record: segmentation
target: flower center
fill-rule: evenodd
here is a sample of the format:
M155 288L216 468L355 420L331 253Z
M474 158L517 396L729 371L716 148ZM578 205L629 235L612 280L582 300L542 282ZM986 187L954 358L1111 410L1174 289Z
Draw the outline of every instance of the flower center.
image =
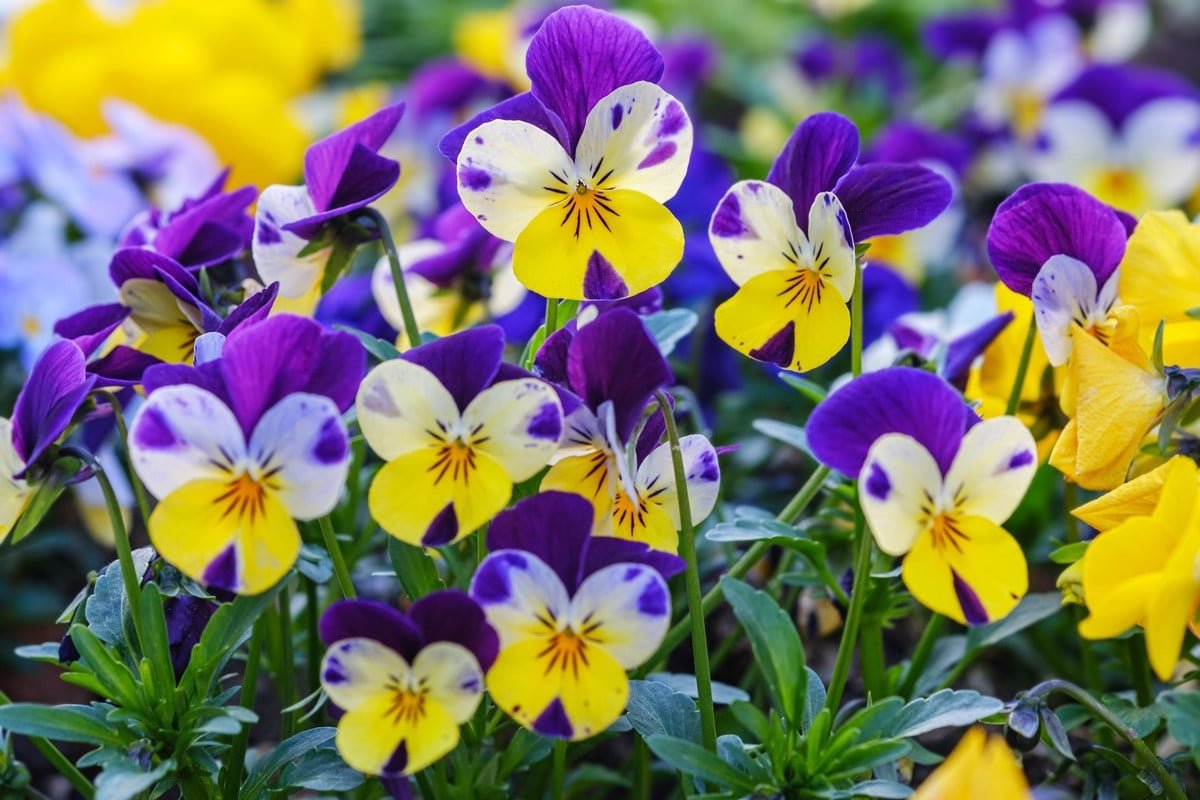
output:
M437 459L429 469L430 472L435 472L434 483L438 483L447 476L454 481L462 480L464 484L468 482L470 473L475 467L475 454L471 447L459 439L446 442L439 446Z
M539 653L538 658L547 660L542 677L549 675L554 670L564 671L571 670L574 676L578 678L580 666L587 667L589 663L588 656L588 644L583 636L568 628L551 636L545 648Z
M252 521L258 516L265 513L265 500L268 487L263 483L258 482L247 473L242 473L227 483L225 491L217 499L217 504L225 506L220 517L224 518L233 515L240 517L248 517Z
M638 496L636 503L624 490L619 490L614 499L613 511L614 529L617 534L623 533L622 528L628 529L624 533L630 538L635 538L635 532L637 528L645 527L645 516L648 508L646 499Z
M939 551L951 548L962 553L962 543L970 538L960 529L956 517L949 513L940 513L933 519L930 530L934 545Z
M387 714L398 724L405 723L409 725L415 724L425 714L425 698L426 690L414 691L396 688L393 695Z

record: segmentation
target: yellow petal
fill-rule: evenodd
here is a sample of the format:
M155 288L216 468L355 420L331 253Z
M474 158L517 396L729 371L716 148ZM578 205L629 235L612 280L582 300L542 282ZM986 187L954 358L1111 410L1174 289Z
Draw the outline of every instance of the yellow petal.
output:
M1170 679L1180 659L1180 653L1188 626L1193 619L1197 598L1200 594L1200 588L1191 575L1161 582L1150 601L1145 622L1146 646L1152 668L1161 680L1166 681Z
M1102 532L1112 529L1127 519L1136 516L1150 516L1158 503L1169 467L1175 460L1185 458L1176 455L1172 460L1119 486L1111 491L1073 510L1072 514L1098 531Z
M613 502L617 489L613 474L608 467L609 457L606 452L598 449L588 455L572 456L559 460L551 466L540 483L540 491L566 491L584 496L593 506L595 515L594 526L597 530L603 520L609 518L612 513Z
M459 727L440 704L427 697L423 699L418 713L396 714L396 691L381 692L344 715L338 724L336 739L338 750L347 764L361 772L378 775L388 766L389 772L398 767L405 776L418 772L452 751L459 741ZM402 747L405 755L402 761L397 752Z
M965 733L953 752L922 784L912 796L912 800L1027 800L1032 797L1027 781L1018 762L1002 738L998 736L989 737L982 728L975 727Z

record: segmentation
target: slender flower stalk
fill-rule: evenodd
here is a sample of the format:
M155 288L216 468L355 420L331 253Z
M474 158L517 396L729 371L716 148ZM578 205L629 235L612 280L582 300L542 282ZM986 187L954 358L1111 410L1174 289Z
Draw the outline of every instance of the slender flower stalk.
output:
M263 642L266 634L264 623L260 620L254 627L250 639L239 704L244 708L253 710ZM223 793L224 800L237 800L241 789L243 766L250 733L250 726L245 725L235 737L228 755Z
M1029 326L1022 348L1012 389L1007 402L1005 415L1014 415L1018 409L1035 341L1037 337L1036 315L1031 315Z
M546 338L548 338L559 328L558 311L558 300L551 297L546 297L546 304L544 329Z
M933 613L927 622L915 649L898 691L901 696L907 698L911 696L938 639L946 618L939 613Z
M398 253L389 225L381 213L373 208L368 208L362 213L373 222L380 235L383 248L389 261L393 283L403 320L405 333L410 347L418 346L421 342L420 332L408 293Z
M325 515L318 520L323 539L331 559L335 576L342 596L347 599L353 599L357 597L344 556L328 515Z
M707 637L702 604L701 587L685 470L679 437L671 406L665 393L661 389L655 393L665 422L668 440L670 444L679 508L680 525L679 550L686 563L685 580L688 602L694 663L699 701L702 740L705 747L715 753L716 747L716 728Z
M121 442L128 454L128 428L123 415L123 408L117 396L109 391L100 393L112 408L114 419ZM144 525L148 528L150 513L149 500L144 486L130 463L130 478L141 518Z

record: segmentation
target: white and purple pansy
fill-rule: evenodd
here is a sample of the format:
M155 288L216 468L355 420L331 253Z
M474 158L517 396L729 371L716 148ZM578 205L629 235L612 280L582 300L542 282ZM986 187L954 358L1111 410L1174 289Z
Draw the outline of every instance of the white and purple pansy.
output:
M901 577L911 594L928 608L967 625L981 625L1007 616L1028 589L1028 571L1021 545L1000 526L1021 502L1037 468L1037 448L1031 434L1016 417L998 417L981 422L954 389L932 373L905 367L893 367L854 379L818 405L805 426L811 448L820 461L858 481L859 500L876 544L888 555L903 556Z
M322 615L319 632L327 648L320 670L321 686L340 714L336 738L337 749L351 767L367 774L397 779L419 772L454 749L459 740L459 726L468 721L484 697L484 675L496 659L499 640L479 606L466 593L456 590L435 591L414 603L405 613L375 601L345 600L333 604Z
M526 499L495 517L488 534L489 554L473 576L470 592L500 636L500 654L486 675L488 690L495 702L521 725L544 736L577 741L601 733L614 723L624 709L629 695L626 671L642 664L655 653L670 624L670 594L665 580L683 569L680 558L650 549L640 543L591 536L592 508L581 496L562 492L545 492Z
M161 556L189 577L213 587L244 594L258 594L270 588L292 568L300 550L300 535L294 520L311 520L329 513L336 504L349 467L351 448L341 414L350 404L363 369L364 354L358 342L349 334L328 332L311 320L282 314L259 323L238 328L225 340L214 336L211 343L221 347L220 356L194 367L159 365L147 370L144 379L148 397L133 419L129 439L131 462L148 491L160 501L149 519L150 539Z
M531 40L525 59L533 90L492 107L446 135L440 150L456 164L461 201L494 236L514 243L514 273L524 285L542 296L581 299L615 299L635 294L662 282L681 259L685 239L679 222L662 204L676 194L686 173L693 142L692 124L681 102L656 85L665 65L658 51L636 27L611 13L585 6L572 6L550 13Z
M552 386L503 361L504 331L493 325L464 331L412 349L372 369L359 387L356 404L358 419L367 443L386 463L373 480L367 498L373 518L392 535L413 545L438 546L458 541L480 527L509 502L514 484L532 477L545 466L558 447L563 427L563 405Z
M1050 364L1060 367L1069 360L1072 350L1072 332L1077 328L1107 344L1116 325L1118 267L1124 255L1130 227L1122 215L1079 188L1066 184L1027 184L999 205L988 232L987 245L990 258L1002 282L1014 291L1029 296L1033 301L1036 323Z
M855 288L855 243L876 236L899 233L926 225L946 208L953 194L949 183L934 171L916 164L878 163L855 166L859 153L859 133L851 121L834 113L819 113L800 123L764 181L743 181L734 185L719 203L709 225L709 238L721 264L740 289L715 311L716 329L721 338L744 355L789 369L803 371L820 366L839 352L849 338L850 316L846 306Z

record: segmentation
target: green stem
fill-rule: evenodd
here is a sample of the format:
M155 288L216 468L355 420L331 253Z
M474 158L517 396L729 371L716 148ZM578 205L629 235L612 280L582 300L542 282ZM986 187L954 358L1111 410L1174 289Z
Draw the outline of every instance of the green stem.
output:
M30 742L72 786L75 790L87 800L92 800L95 795L95 790L92 784L60 750L50 741L42 737L28 736ZM10 705L13 701L0 689L0 705Z
M781 522L792 524L808 504L818 493L830 471L827 467L819 466L775 519ZM679 621L671 628L653 657L647 661L639 674L650 671L646 667L660 663L689 635L691 614L690 608ZM741 578L766 555L771 546L770 540L762 540L752 545L725 573L735 578ZM724 598L719 583L704 595L701 602L701 615L706 618Z
M945 620L944 616L935 613L931 616L924 629L916 647L898 692L902 697L907 698L911 696L937 641Z
M716 727L705 618L702 608L702 599L694 530L692 522L686 475L678 433L672 409L665 392L659 390L655 392L664 419L672 457L680 521L679 550L685 561L685 581L691 625L691 636L700 712L702 741L706 749L716 753Z
M144 487L129 458L128 437L127 425L123 416L123 409L119 400L114 393L102 392L103 396L112 408L114 419L120 439L125 449L128 462L130 478L142 521L148 530L149 526L150 510L148 496Z
M254 627L250 640L239 705L249 710L253 710L265 631L263 622L260 620ZM229 751L223 793L224 800L237 800L241 788L243 767L250 733L250 726L245 724L235 737Z
M325 544L330 556L335 576L343 597L349 599L355 599L357 596L339 543L334 532L330 518L328 515L319 518L318 522Z
M278 597L277 617L279 626L279 642L280 658L277 679L279 683L278 689L280 706L284 709L291 707L296 701L295 678L295 662L291 612L291 593L287 580L281 585ZM281 739L287 739L294 733L297 710L282 713L281 728Z
M861 508L856 505L854 538L856 543L853 582L850 597L850 604L827 693L825 707L835 714L839 708L847 679L864 608L870 569L873 540L865 533L865 522Z
M1035 316L1031 315L1029 325L1023 345L1013 386L1010 392L1005 411L1006 415L1011 415L1015 414L1019 406L1037 332Z
M410 348L418 346L421 342L420 332L407 291L402 267L389 225L380 212L372 208L368 208L364 212L374 223L380 235L383 248L389 261L394 287L404 324L404 330Z
M863 329L863 307L862 276L863 268L861 258L856 258L855 265L855 285L851 300L851 324L852 328L851 351L851 372L855 377L862 374Z
M1076 484L1068 480L1064 480L1063 493L1065 516L1065 542L1072 543L1080 541L1079 522L1071 512L1078 504L1078 492Z
M319 621L320 611L317 587L316 582L304 577L302 581L304 589L306 605L305 611L306 625L306 689L311 692L320 688L319 677L319 668L322 657L323 648L319 636Z
M556 740L554 744L552 770L551 793L552 800L562 800L564 796L565 770L567 746L567 742L563 740Z
M558 328L558 300L547 296L546 301L544 330L545 328L545 338L548 339Z
M1155 775L1167 796L1173 800L1187 800L1186 795L1170 772L1145 741L1139 739L1133 731L1127 727L1107 708L1081 687L1067 681L1055 679L1046 681L1032 688L1026 696L1036 701L1055 693L1065 694L1086 708L1093 717L1107 725L1130 744L1139 760L1150 771Z
M1149 706L1154 700L1151 674L1145 647L1144 635L1134 635L1125 640L1129 664L1138 704L1141 707Z
M884 649L882 625L877 619L865 619L861 624L860 649L860 657L865 689L872 698L882 698L887 694L886 679L886 661Z

